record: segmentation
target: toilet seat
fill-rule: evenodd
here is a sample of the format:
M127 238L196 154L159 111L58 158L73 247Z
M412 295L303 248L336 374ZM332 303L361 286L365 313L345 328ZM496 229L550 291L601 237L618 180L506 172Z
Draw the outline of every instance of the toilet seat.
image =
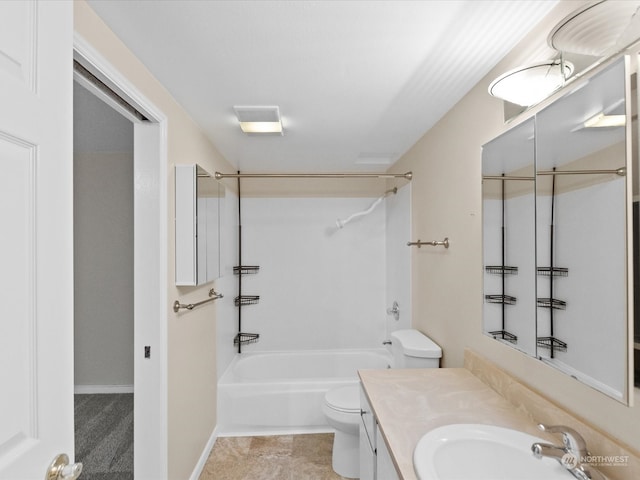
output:
M328 391L325 396L325 402L326 406L336 411L344 413L356 414L360 414L360 394L358 385L348 385L350 386L341 387Z

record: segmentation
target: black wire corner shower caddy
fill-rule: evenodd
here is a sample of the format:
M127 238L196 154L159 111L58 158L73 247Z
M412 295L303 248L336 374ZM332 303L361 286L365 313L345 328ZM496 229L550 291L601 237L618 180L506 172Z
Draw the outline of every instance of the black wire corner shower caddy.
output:
M556 176L552 174L551 205L550 227L549 238L549 267L537 267L537 274L540 276L545 276L549 277L549 298L537 298L537 306L541 308L547 308L549 311L549 328L550 336L536 337L536 343L538 347L548 349L550 358L554 358L556 351L567 352L567 343L555 337L554 333L555 321L555 310L565 310L567 306L566 301L554 298L554 283L556 278L563 277L567 277L569 272L567 268L555 266L554 245L555 247L554 235L555 213L555 190ZM557 169L553 167L553 173Z
M255 265L243 265L242 260L242 227L241 194L240 175L237 179L238 201L238 265L233 267L233 272L238 278L238 295L234 300L235 307L238 307L238 332L234 338L234 344L237 348L237 353L242 353L242 347L259 341L260 334L256 333L248 333L242 331L242 307L248 305L256 305L259 301L260 297L256 295L243 295L242 290L242 279L244 275L253 275L259 273L260 267Z
M518 336L506 330L506 305L515 305L517 301L516 297L506 294L506 276L518 275L518 266L506 266L506 237L505 214L505 205L506 201L505 194L505 184L506 180L504 173L500 179L501 183L501 265L485 265L485 271L491 275L499 275L501 278L501 288L502 292L499 294L485 294L485 300L488 304L501 304L501 329L488 332L493 338L503 340L515 344L518 342Z

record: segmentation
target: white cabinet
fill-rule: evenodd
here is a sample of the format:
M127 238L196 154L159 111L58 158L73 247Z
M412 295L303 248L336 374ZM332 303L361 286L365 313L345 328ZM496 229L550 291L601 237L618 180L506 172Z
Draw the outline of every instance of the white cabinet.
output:
M196 163L186 165L175 165L175 278L177 286L191 286L200 285L214 280L220 276L220 235L219 231L220 217L220 204L224 197L224 187Z
M389 452L378 428L376 428L376 437L377 453L376 457L377 461L376 466L376 480L399 480L397 473Z
M395 467L380 431L376 417L374 415L365 393L362 387L360 391L361 412L360 435L360 480L399 480Z
M360 390L361 419L360 426L360 480L375 480L376 476L376 440L375 429L376 423L372 411L365 394L362 388Z

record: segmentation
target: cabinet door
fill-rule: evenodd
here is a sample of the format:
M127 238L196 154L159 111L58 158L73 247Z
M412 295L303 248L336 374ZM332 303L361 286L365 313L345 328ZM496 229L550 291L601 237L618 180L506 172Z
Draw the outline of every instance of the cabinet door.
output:
M376 463L375 427L376 423L371 408L362 389L360 391L361 419L359 439L360 437L360 480L376 480L376 475L375 469Z
M383 439L379 428L376 428L376 446L377 470L376 479L381 480L399 480L399 478L389 452Z

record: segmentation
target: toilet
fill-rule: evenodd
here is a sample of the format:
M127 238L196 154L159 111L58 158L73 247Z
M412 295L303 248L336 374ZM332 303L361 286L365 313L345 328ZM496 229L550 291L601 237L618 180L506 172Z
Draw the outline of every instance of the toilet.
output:
M347 478L359 478L359 461L360 389L359 385L349 385L329 390L324 397L323 412L327 421L335 430L332 457L333 470L338 474ZM392 368L438 368L442 354L441 348L430 339L417 330L412 329L396 330L391 334Z

